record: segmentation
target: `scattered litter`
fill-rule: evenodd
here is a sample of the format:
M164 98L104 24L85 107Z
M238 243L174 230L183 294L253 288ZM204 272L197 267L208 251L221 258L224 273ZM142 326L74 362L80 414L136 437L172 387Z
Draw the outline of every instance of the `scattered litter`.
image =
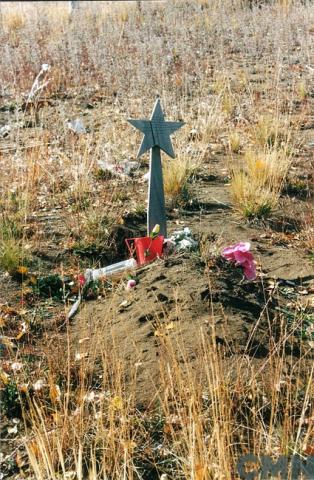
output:
M22 322L21 323L21 329L17 335L16 335L15 339L18 340L24 336L24 334L26 334L29 330L29 325L24 321Z
M142 180L145 182L149 181L150 172L149 171L143 175Z
M222 255L225 259L236 264L236 266L240 265L243 269L243 273L248 280L254 280L256 277L256 269L255 262L253 256L251 252L249 252L251 246L249 242L239 242L239 243L228 247L223 250Z
M80 287L83 287L85 285L86 281L86 279L84 275L83 274L79 274L78 276L78 280Z
M78 299L76 301L72 306L67 316L67 319L70 320L77 312L79 308L81 301L81 295L79 295Z
M11 341L12 337L8 337L6 336L0 335L0 345L2 345L8 348L13 348L14 346L13 342Z
M10 379L9 375L1 369L0 370L0 381L5 385L7 385L9 383Z
M314 141L313 141L308 144L308 145L310 148L314 148Z
M143 265L148 263L154 260L158 257L162 256L164 237L162 236L156 236L155 238L149 237L142 237L126 239L126 243L131 255L136 253L137 261L139 265ZM132 243L134 243L134 247L132 247ZM151 233L154 235L154 231Z
M299 295L308 295L309 293L310 292L306 289L301 289L299 290L298 291Z
M171 249L171 246L173 246L175 250L175 251L194 250L198 247L198 242L193 239L190 228L186 227L182 230L173 232L173 233L170 238L165 240L166 245Z
M194 128L190 130L188 137L188 141L192 141L199 140L201 139L201 135L199 131L196 129Z
M4 138L8 136L11 130L11 127L9 125L5 125L1 127L0 128L0 137Z
M87 133L86 132L86 129L82 121L78 118L72 121L70 120L66 120L66 123L69 130L78 135Z
M98 160L98 164L99 168L105 172L110 172L111 174L119 176L124 177L130 176L133 172L134 171L138 169L140 165L139 162L131 161L127 161L115 163L113 163L106 161Z
M110 265L106 267L98 269L87 269L84 275L87 283L98 280L98 279L114 275L122 272L128 270L134 269L137 265L136 259L131 258L130 259Z
M116 263L100 269L87 269L84 274L80 274L78 277L79 284L82 289L82 293L79 294L77 299L70 309L67 315L68 320L72 319L77 312L79 308L82 301L82 295L84 298L84 293L90 284L99 280L103 278L110 277L125 271L134 269L138 265L135 259L131 258L131 259ZM133 281L136 284L135 280L129 280L128 284L127 289L133 288Z
M150 238L154 238L159 234L160 230L160 225L158 224L156 224L151 232L150 236L152 237Z
M133 161L124 161L126 162L121 162L120 165L121 165L123 169L123 173L128 176L131 175L132 172L138 169L140 165L139 162Z

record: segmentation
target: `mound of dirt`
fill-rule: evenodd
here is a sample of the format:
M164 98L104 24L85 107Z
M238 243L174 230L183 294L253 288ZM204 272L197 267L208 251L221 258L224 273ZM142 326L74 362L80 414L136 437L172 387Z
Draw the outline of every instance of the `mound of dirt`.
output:
M267 282L265 276L254 282L244 281L240 271L219 258L210 266L206 266L200 256L195 253L185 253L162 260L141 268L137 274L139 282L135 289L126 292L123 282L104 299L87 303L78 317L74 329L73 347L78 349L81 338L88 337L96 359L104 345L116 351L120 360L129 366L130 380L135 377L130 373L136 371L136 390L138 402L145 405L156 398L161 380L160 375L160 358L169 353L169 346L171 342L171 351L178 363L186 362L201 376L201 367L198 363L198 353L204 338L209 339L225 351L225 361L232 365L238 357L244 353L257 363L262 361L274 348L288 356L300 356L303 352L298 336L294 334L288 336L285 342L279 343L287 324L279 319L279 313L288 300L279 288L274 292L272 288L267 289ZM298 288L298 281L294 288Z

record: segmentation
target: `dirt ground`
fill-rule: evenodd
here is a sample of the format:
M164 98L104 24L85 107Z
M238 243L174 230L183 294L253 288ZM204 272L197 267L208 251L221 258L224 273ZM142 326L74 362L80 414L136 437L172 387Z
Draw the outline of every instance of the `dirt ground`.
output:
M202 336L215 335L216 343L227 348L229 365L237 362L237 355L245 353L256 359L257 365L263 365L263 360L275 346L283 326L278 316L278 308L284 308L293 295L295 301L302 296L299 292L307 292L306 299L313 312L314 286L313 266L302 250L295 248L294 238L298 235L297 216L275 218L273 227L246 225L232 213L227 188L222 177L202 173L195 182L196 200L191 209L180 213L179 222L173 218L168 222L170 232L188 225L203 249L221 239L224 246L240 241L250 241L259 266L260 278L254 283L244 280L240 272L221 261L214 265L206 264L198 254L190 253L178 254L139 269L138 276L139 282L134 290L127 292L123 286L103 300L87 302L74 322L75 348L79 348L79 339L93 335L97 336L97 341L90 341L94 346L102 342L115 345L123 361L129 362L131 369L137 369L137 387L139 402L146 404L158 396L159 378L159 358L166 338L173 343L177 361L188 359L192 364L202 343ZM302 347L293 335L286 344L280 346L293 361L293 356L299 357L305 353L303 349L310 350L310 346ZM302 211L302 201L296 206ZM290 198L284 198L282 202L288 203Z
M302 297L298 292L306 291L305 299L309 306L313 305L313 263L302 245L302 232L307 215L310 222L312 209L311 192L313 181L313 158L310 150L302 150L293 163L293 178L306 178L309 188L304 198L286 192L281 196L280 207L268 221L246 222L233 210L228 185L227 159L220 144L208 147L203 164L190 183L190 201L182 208L168 212L168 233L188 226L199 243L203 254L189 253L158 261L138 271L139 282L134 291L126 292L123 283L103 299L86 302L70 327L74 351L79 339L85 337L87 331L109 342L113 340L119 347L121 358L134 364L140 362L138 373L138 388L140 401L150 398L158 389L158 353L162 345L162 337L166 335L178 342L178 356L181 343L192 358L199 347L201 333L215 332L217 343L229 348L231 363L238 353L246 351L258 358L263 358L272 347L273 335L278 319L274 314L277 305L283 306L292 295L296 303ZM38 247L33 251L42 275L60 271L60 263L66 273L76 271L88 264L88 260L78 261L69 248L60 248L69 242L68 221L72 207L63 200L54 209L48 208L43 197L42 203L29 219L27 227L39 233ZM260 275L255 283L243 281L242 276L234 269L227 268L223 261L219 266L206 261L206 250L215 251L238 241L251 241L253 253L258 263ZM124 238L144 235L146 226L145 212L131 213L129 208L124 213L123 225L117 225L115 251L104 252L101 266L127 258ZM124 189L131 204L141 203L145 205L147 185L138 181L148 169L145 160L133 177L128 180L116 178L106 182L100 181L97 188L98 202L102 200L102 191ZM62 341L64 333L54 331L57 324L64 325L64 308L52 302L40 330L47 336ZM20 284L3 274L0 280L2 302L19 310L21 299ZM85 106L85 121L88 126L113 108L98 98L94 109ZM313 124L301 133L305 144L312 138ZM81 98L71 100L72 109L83 108ZM269 299L267 292L269 283L278 282ZM154 334L160 324L162 329L172 326L159 337ZM299 351L297 347L288 346L288 354ZM46 114L50 120L54 109L49 106ZM291 290L287 298L281 291L286 287ZM256 323L266 307L267 315ZM277 319L274 325L270 323L270 316ZM121 209L119 202L110 209ZM37 350L35 337L31 349ZM10 143L3 141L5 149ZM127 306L120 306L126 300ZM32 130L27 135L28 140Z

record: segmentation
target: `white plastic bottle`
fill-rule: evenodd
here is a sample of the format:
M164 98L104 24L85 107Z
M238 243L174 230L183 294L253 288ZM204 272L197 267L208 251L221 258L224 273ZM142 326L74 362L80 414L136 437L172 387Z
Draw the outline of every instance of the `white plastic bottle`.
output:
M102 277L108 277L126 270L133 269L137 266L137 261L133 258L127 260L113 264L103 268L97 269L87 269L84 274L87 283L92 282L90 281L95 281Z

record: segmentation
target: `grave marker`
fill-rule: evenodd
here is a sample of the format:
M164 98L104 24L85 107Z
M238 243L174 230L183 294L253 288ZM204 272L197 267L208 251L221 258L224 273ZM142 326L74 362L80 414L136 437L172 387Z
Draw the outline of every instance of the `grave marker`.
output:
M147 228L148 237L156 224L160 224L160 234L166 238L167 234L166 217L163 180L160 149L172 158L175 158L175 156L170 137L170 135L183 126L185 122L179 122L165 121L159 97L155 103L150 120L139 120L129 119L128 122L141 131L144 135L143 139L138 152L137 159L148 150L151 150L150 155L149 185L148 194Z

